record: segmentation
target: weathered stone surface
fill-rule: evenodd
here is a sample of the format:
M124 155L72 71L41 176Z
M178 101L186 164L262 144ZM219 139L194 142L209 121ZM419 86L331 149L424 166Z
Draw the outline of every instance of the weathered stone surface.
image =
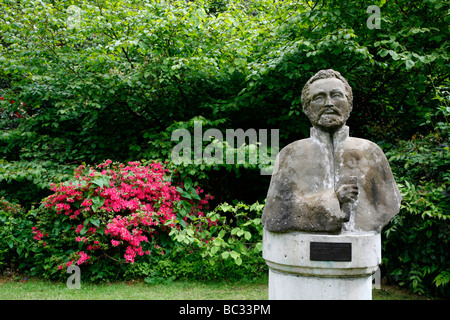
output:
M377 233L350 233L335 235L299 232L281 233L275 233L264 230L263 239L263 256L269 268L269 300L309 299L318 300L348 300L365 299L370 300L372 296L372 274L377 270L381 260L381 235ZM351 246L351 261L314 261L310 259L313 243L338 244L347 244Z
M298 232L282 233L275 233L264 230L263 235L263 257L270 268L279 271L297 275L325 277L357 277L361 276L372 275L378 267L381 262L381 234L373 232L361 233L349 233L336 235ZM351 245L352 258L351 261L314 261L310 259L311 244L311 243L318 242L330 244L343 243L347 243Z
M338 234L342 231L379 231L393 216L399 212L401 197L385 155L377 145L367 140L349 137L349 128L344 125L350 114L352 103L351 89L339 73L332 70L322 70L305 85L302 96L305 111L313 125L310 138L294 142L282 149L277 158L268 193L262 219L264 226L268 231L278 232L300 231Z

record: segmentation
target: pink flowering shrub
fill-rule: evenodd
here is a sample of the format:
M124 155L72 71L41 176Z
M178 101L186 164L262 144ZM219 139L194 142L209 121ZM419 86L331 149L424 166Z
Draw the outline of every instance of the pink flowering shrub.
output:
M213 198L210 194L203 195L204 191L199 186L195 187L190 180L173 185L171 173L159 162L144 166L137 162L131 162L127 164L117 163L108 160L94 167L82 165L75 170L75 180L51 186L52 194L43 200L37 216L37 224L31 229L37 244L40 248L38 252L53 266L52 270L65 271L67 267L73 264L90 266L93 272L105 270L106 266L113 264L122 266L136 261L139 257L165 253L161 248L161 240L170 241L169 233L173 230L180 230L200 219L194 219L205 216L204 210L208 208L208 201ZM211 226L216 223L210 220L195 227L198 231Z

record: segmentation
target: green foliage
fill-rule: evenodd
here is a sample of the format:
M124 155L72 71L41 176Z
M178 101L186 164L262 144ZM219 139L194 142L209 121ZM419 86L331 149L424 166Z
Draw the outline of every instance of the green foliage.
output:
M19 5L12 1L4 1L2 20L2 68L0 76L8 83L3 89L5 114L18 110L18 103L11 104L5 99L25 102L23 117L18 120L17 134L12 134L3 147L9 157L20 157L22 145L36 146L38 142L50 149L65 148L68 152L59 152L62 161L87 161L98 162L104 159L123 160L139 159L156 144L165 143L156 136L177 121L184 121L200 115L212 121L225 119L219 129L229 127L280 128L283 123L282 139L286 142L308 134L309 122L300 110L299 90L308 77L321 68L332 67L344 74L355 90L354 115L350 121L355 130L364 135L386 136L384 127L398 128L396 133L408 138L416 130L423 117L432 107L431 84L426 75L434 75L439 86L448 75L448 5L425 0L414 6L405 0L392 3L380 2L382 21L380 29L372 30L366 26L366 9L374 1L319 1L304 4L296 1L230 1L226 3L213 1L104 1L98 2L78 1L74 3L80 11L79 21L72 23L76 17L66 1L45 1L25 0ZM115 159L120 151L121 159Z
M33 225L33 218L32 214L26 212L20 205L9 202L3 198L0 198L0 238L2 239L0 242L0 272L8 268L15 271L16 269L25 267L27 263L31 263L31 252L29 252L29 245L32 240L31 228Z
M450 216L449 212L450 204L450 135L449 124L450 108L448 108L450 101L447 95L442 105L433 116L430 115L424 124L428 125L434 121L435 130L426 135L416 135L409 141L401 141L395 149L390 151L387 155L400 182L399 187L403 197L401 213L392 220L385 232L386 238L384 260L388 275L394 280L412 288L414 292L443 295L448 297L450 293L450 255Z
M243 203L238 203L234 206L224 203L216 207L207 217L213 221L217 221L217 225L212 226L209 230L198 232L192 228L181 230L183 232L171 231L177 241L203 249L202 258L208 260L211 265L218 263L227 263L231 261L238 266L242 265L244 257L255 258L260 257L262 250L262 232L263 228L260 217L264 206L256 202L250 206ZM212 239L206 245L199 239Z
M0 183L1 189L0 193L11 200L19 200L22 205L28 208L35 203L39 203L43 197L49 195L49 189L51 184L60 182L68 179L74 170L74 166L57 164L49 160L43 161L40 160L36 161L14 161L8 162L0 158Z
M258 278L266 272L266 266L262 256L262 231L261 216L264 205L256 202L250 206L237 201L235 205L230 205L226 203L222 203L204 217L198 217L184 229L172 229L169 239L158 248L149 260L130 266L125 273L125 277L135 278L145 276L146 283L156 283L162 281L170 281L176 279L253 279ZM208 219L218 223L209 228L198 229L199 221L203 222L199 225L207 223Z

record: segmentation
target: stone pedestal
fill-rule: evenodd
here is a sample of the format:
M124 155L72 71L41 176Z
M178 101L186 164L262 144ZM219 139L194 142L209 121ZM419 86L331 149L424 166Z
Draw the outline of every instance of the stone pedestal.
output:
M379 233L351 233L335 235L315 234L299 232L281 233L270 232L264 229L263 240L263 256L269 268L269 299L274 300L355 300L359 299L368 300L372 299L372 275L377 269L381 261L381 237Z

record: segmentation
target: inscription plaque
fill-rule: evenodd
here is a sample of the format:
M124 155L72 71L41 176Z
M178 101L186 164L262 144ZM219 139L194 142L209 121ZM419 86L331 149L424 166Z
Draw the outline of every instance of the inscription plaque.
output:
M352 261L352 248L351 243L343 243L321 242L310 242L310 261Z

